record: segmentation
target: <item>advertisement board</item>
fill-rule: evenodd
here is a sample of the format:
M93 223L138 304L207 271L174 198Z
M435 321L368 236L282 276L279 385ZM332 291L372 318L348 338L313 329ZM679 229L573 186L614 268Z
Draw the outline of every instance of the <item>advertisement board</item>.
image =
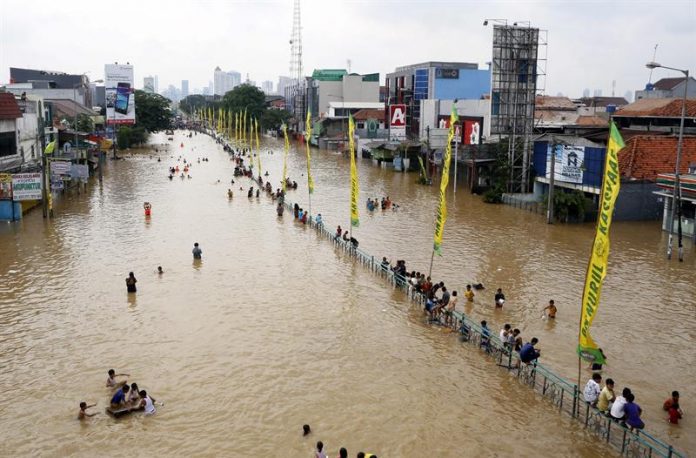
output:
M556 145L555 152L553 150L553 145L548 146L546 169L546 178L550 178L551 170L551 158L555 159L554 170L554 180L564 182L580 184L583 182L585 147L580 146L562 145Z
M42 177L41 173L21 173L21 174L12 174L12 193L14 201L37 200L42 200Z
M135 118L134 75L132 65L110 64L105 64L105 79L104 77L106 104L107 108L106 117L107 124L135 124Z
M455 139L465 145L477 145L482 143L482 136L484 119L481 117L471 117L459 116L459 122L455 127ZM449 115L439 115L438 127L442 129L449 128Z
M69 175L72 168L72 163L69 161L51 161L50 166L51 174L60 176L61 175Z
M72 164L71 168L69 173L72 179L88 180L89 176L89 169L87 165L81 164Z
M390 140L406 140L406 105L404 104L389 105L389 136Z
M12 183L12 174L0 173L0 200L7 200L11 199Z

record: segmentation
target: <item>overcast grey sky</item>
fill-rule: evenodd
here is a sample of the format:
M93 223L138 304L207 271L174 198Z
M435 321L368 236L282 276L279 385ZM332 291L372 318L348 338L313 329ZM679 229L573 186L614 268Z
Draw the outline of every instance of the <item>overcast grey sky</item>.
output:
M302 0L304 66L306 75L316 68L345 68L349 58L354 72L384 74L399 66L431 60L478 62L483 68L491 54L491 28L482 26L483 18L507 18L511 21L531 21L532 25L548 31L548 56L546 93L580 96L584 88L603 90L603 96L611 93L612 80L616 80L616 96L644 87L650 74L643 64L652 58L654 45L658 43L657 61L673 67L688 68L696 74L696 0L531 1L353 0ZM143 76L158 75L160 91L172 83L179 88L182 79L189 79L191 89L206 86L213 77L213 69L236 70L260 84L264 79L277 83L278 76L289 73L293 0L181 1L148 0L107 2L79 0L62 1L0 0L0 83L9 81L9 66L36 68L88 74L92 80L103 78L104 63L129 62L135 66L136 87L142 87ZM656 70L652 81L664 76L679 76L664 70Z

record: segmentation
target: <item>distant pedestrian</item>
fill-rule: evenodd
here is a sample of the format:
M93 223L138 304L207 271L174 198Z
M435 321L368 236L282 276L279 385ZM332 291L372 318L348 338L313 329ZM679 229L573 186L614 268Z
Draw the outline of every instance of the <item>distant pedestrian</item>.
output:
M284 212L284 208L282 204L280 203L279 203L276 209L278 217L282 217Z
M339 451L339 458L348 458L348 453L346 448L342 447L341 447Z
M495 307L498 308L502 308L505 302L505 296L503 293L501 288L498 288L496 293L494 297L495 301Z
M157 271L158 274L161 275L164 273L163 268L160 266L158 266Z
M78 414L78 418L79 420L83 420L88 417L91 417L97 414L96 412L94 413L90 413L86 412L86 409L96 406L96 402L95 404L87 405L87 403L83 401L79 405L80 409Z
M198 260L202 259L202 251L200 247L198 242L194 243L194 247L192 251L193 257L194 259L198 259Z
M127 292L130 293L135 293L137 290L136 286L137 280L135 277L133 272L130 272L128 277L125 279L127 287Z
M554 300L550 300L548 306L544 307L543 312L544 316L548 316L548 318L553 319L555 319L557 311L557 307L555 305Z
M304 424L303 427L303 436L309 435L311 433L311 429L309 425L308 424Z
M468 304L471 305L473 304L475 295L470 284L466 285L466 290L464 294L465 297Z

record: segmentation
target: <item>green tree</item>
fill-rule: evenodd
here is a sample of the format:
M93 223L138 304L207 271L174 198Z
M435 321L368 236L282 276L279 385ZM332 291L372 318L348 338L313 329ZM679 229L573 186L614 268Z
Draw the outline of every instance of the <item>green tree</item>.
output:
M135 126L120 126L117 132L117 141L119 149L126 149L132 146L136 146L144 144L147 140L149 133L143 126L133 125Z
M91 133L94 129L94 122L91 116L86 114L82 113L77 116L76 125L76 130L80 132Z
M205 96L201 95L193 94L195 95L189 95L179 102L179 108L184 112L190 115L196 110L206 106L207 108Z
M171 101L161 95L148 93L140 90L135 90L135 97L136 126L142 128L149 133L161 131L171 127L173 118L173 113L171 109Z
M291 115L288 111L284 110L274 109L266 109L264 113L260 119L261 126L265 129L277 130L280 129L283 123L287 123Z
M261 120L263 115L266 111L265 95L261 90L254 86L243 84L236 87L231 91L227 92L222 99L221 108L233 112L242 112L246 109L249 118L255 118Z
M484 202L491 203L501 203L503 194L506 192L510 172L507 154L508 142L501 142L494 146L495 150L494 154L495 158L495 162L490 169L486 177L490 180L491 186L483 195Z

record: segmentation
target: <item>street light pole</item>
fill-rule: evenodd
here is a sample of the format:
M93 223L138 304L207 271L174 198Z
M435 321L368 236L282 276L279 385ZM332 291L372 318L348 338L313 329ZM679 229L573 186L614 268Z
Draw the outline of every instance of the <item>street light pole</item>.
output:
M684 92L682 100L680 123L678 138L677 151L675 169L675 176L672 197L672 205L670 210L669 225L669 232L667 252L667 259L671 259L672 253L672 244L674 228L674 215L676 206L677 219L678 256L679 262L683 262L682 223L680 172L681 154L682 154L684 125L686 114L686 105L688 92L689 70L680 69L664 66L656 62L647 62L646 67L650 69L659 68L663 68L676 71L683 73L685 77Z

